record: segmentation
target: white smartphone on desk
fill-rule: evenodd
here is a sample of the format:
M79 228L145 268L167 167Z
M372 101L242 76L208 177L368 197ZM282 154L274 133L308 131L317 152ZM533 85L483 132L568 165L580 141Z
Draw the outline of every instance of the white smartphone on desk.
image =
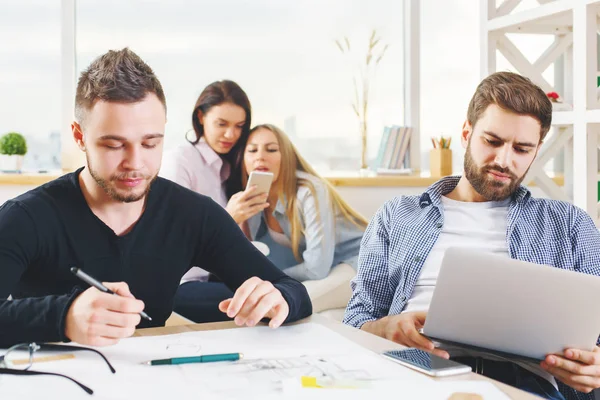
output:
M248 181L246 187L246 189L254 185L256 185L255 195L264 193L268 193L273 180L274 175L270 172L258 171L251 171L249 175Z
M382 353L383 356L405 366L431 376L437 377L452 376L471 372L471 367L451 360L446 359L418 349L410 348L403 350L393 350Z

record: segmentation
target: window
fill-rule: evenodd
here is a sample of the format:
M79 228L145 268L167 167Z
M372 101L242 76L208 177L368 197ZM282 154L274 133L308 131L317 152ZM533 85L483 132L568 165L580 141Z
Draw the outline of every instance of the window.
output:
M60 169L61 88L60 73L61 69L60 34L60 0L3 0L0 15L0 58L0 135L14 131L23 134L27 141L28 150L23 163L23 169L30 171Z
M106 1L77 1L76 16L77 58L78 73L95 58L109 49L119 49L127 46L140 55L156 72L166 91L168 110L166 149L183 142L185 133L191 129L191 110L203 87L216 80L229 79L236 81L247 93L253 106L253 125L260 123L273 123L284 129L307 159L320 171L358 169L360 165L359 122L351 107L354 96L352 75L365 58L370 34L376 28L382 44L390 44L371 82L368 141L369 159L375 159L384 125L403 125L403 54L402 1L390 0L351 1L343 0L272 1L268 0L214 2L210 1ZM335 39L343 40L346 35L351 43L351 54L342 54L335 44Z

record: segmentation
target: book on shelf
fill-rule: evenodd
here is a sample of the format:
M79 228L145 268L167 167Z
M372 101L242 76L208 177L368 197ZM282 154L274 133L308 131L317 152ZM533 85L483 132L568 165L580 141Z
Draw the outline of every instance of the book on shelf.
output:
M411 131L411 127L402 127L399 137L399 142L397 151L395 152L395 156L390 165L390 168L403 168L406 157L408 152L408 148L410 141Z
M410 167L410 150L409 146L411 137L412 128L403 126L393 125L385 127L381 138L377 156L373 168L376 171L385 171L380 173L388 174L391 172L384 172L397 170L402 171ZM404 174L407 172L398 172Z
M390 136L392 128L388 126L387 125L384 129L380 142L380 143L376 159L374 165L375 169L380 167L381 166Z
M392 157L395 144L396 143L399 130L400 127L394 125L394 126L389 127L389 134L386 138L382 137L381 143L384 147L384 150L382 154L382 158L379 163L375 168L388 168ZM385 128L384 131L385 134Z
M412 169L410 168L396 168L392 169L384 168L377 168L376 173L379 175L411 175L412 173Z

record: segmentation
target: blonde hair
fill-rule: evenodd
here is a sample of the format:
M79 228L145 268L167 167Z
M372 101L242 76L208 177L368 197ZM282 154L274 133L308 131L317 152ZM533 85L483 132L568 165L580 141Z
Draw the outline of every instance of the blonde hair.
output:
M259 129L266 129L273 133L278 141L281 155L281 164L278 178L274 185L277 195L277 199L287 204L285 213L291 224L291 239L293 254L298 261L302 260L298 250L301 237L305 232L302 225L297 204L297 192L299 187L307 187L311 192L317 204L317 214L319 219L317 195L313 183L308 180L296 176L296 171L302 171L316 177L325 187L331 200L331 208L334 213L339 210L346 219L358 227L364 229L368 226L368 221L343 200L332 185L318 174L299 153L286 134L276 126L269 124L262 124L255 127L250 131L250 135ZM242 183L244 188L247 182L248 176L244 161L242 162Z

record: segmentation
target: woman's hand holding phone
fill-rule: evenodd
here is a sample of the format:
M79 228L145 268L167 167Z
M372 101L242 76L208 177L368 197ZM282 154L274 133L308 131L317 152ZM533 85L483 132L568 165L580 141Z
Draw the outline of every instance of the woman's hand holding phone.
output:
M261 193L257 194L257 186L252 185L242 192L237 193L231 197L226 207L226 210L238 224L242 223L248 219L269 207L269 203L267 203L268 193Z

